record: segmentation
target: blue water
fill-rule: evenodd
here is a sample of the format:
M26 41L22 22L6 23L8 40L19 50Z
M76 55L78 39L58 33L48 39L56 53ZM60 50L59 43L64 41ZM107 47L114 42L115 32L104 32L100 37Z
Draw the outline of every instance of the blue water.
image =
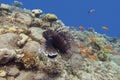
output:
M80 24L81 25L85 27L87 30L90 27L96 28L95 29L98 33L107 34L108 36L120 38L120 33L119 29L120 25L120 4L119 6L120 0L28 0L17 0L24 3L23 4L22 6L23 8L32 9L30 10L38 8L43 10L44 13L53 13L57 15L59 19L60 19L68 26L76 26L74 27L78 28ZM0 3L3 3L12 4L14 0L0 0ZM102 30L102 28L100 28L104 25L106 26L110 29L108 30ZM88 13L90 9L94 9L95 11L91 13Z

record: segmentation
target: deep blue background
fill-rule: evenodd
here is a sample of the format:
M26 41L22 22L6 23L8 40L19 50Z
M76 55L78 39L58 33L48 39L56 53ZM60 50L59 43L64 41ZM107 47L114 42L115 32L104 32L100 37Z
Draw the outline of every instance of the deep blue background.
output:
M44 13L53 13L57 15L59 19L60 19L68 26L72 26L79 27L79 25L81 25L85 27L87 30L90 27L96 28L95 29L98 33L107 34L107 35L112 37L116 37L120 38L120 6L120 0L17 0L23 2L23 8L31 9L35 9L39 8L39 9L43 10ZM3 3L12 4L14 0L0 0L0 3ZM104 25L106 26L110 29L108 30L102 30L102 28L100 28ZM91 9L95 9L95 12L88 14L88 11Z

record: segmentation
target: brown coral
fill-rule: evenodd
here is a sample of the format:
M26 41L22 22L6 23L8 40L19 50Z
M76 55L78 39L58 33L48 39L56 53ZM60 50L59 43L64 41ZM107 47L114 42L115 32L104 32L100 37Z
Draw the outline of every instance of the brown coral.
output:
M24 66L26 69L30 69L38 66L39 58L31 53L25 53L23 57L21 58L21 62Z

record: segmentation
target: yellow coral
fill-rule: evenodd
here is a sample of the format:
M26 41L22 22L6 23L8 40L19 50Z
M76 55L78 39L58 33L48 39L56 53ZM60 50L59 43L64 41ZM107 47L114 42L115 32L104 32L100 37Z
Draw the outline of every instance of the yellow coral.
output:
M7 32L11 32L16 33L18 30L15 28L11 27L6 30Z
M49 22L53 21L56 21L57 20L57 16L55 14L51 14L50 13L46 14L43 18L44 21L51 21Z

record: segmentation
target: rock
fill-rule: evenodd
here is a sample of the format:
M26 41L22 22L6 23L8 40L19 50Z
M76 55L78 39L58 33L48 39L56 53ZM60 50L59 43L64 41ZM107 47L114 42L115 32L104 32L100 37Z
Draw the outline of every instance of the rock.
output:
M0 4L0 9L8 10L8 12L11 8L11 6L7 4Z
M5 72L7 71L1 70L0 71L0 77L5 77L7 73ZM0 80L1 80L1 79L0 78Z
M48 22L44 22L41 27L41 28L46 30L50 28L51 28L50 25L50 23Z
M120 66L116 65L118 64L113 61L110 62L111 67L115 70L120 74Z
M5 48L12 49L16 48L16 44L18 39L18 36L16 34L12 33L8 33L0 35L0 48ZM12 41L12 42L11 43L11 41Z
M118 65L120 66L120 55L111 55L111 57L110 57L112 61L113 61Z
M37 80L48 80L49 77L44 73L39 73L35 75L34 79Z
M7 63L16 56L16 52L14 50L10 50L6 48L2 48L1 50L0 48L0 64L6 64Z
M24 54L25 53L29 53L27 52L32 53L39 53L39 49L40 45L38 42L34 41L30 41L26 43L23 49Z
M118 80L120 80L120 74L117 75Z
M69 63L70 63L71 66L75 68L79 67L82 63L83 64L82 62L82 58L80 54L74 54L71 58Z
M10 67L8 70L7 74L10 76L14 76L14 77L18 75L19 75L19 69L16 67Z
M33 37L33 39L36 39L34 40L39 41L44 39L42 35L42 33L45 31L41 29L36 27L32 27L28 30L30 30Z
M34 18L34 20L32 22L30 26L33 27L41 27L43 25L43 21L42 20L38 18Z
M7 80L15 80L15 78L10 76L9 76L8 75Z
M106 38L108 42L115 43L117 42L117 38L105 36L105 38Z
M0 80L6 80L8 79L2 78L0 76Z
M80 53L80 47L79 49L80 44L78 40L74 41L71 41L70 45L71 47L71 51L75 53Z
M55 80L70 80L70 77L68 75L66 70L63 70L63 72L60 77L59 77Z
M30 25L32 21L32 17L28 14L22 13L18 12L20 13L17 12L13 14L14 17L16 22L18 22L22 24L24 24L28 26Z
M78 76L70 76L70 80L81 80L76 77Z
M93 80L92 77L93 76L89 73L83 72L81 76L81 79L79 80Z
M22 71L18 77L17 76L16 80L33 80L34 76L34 73L30 72L26 72Z

